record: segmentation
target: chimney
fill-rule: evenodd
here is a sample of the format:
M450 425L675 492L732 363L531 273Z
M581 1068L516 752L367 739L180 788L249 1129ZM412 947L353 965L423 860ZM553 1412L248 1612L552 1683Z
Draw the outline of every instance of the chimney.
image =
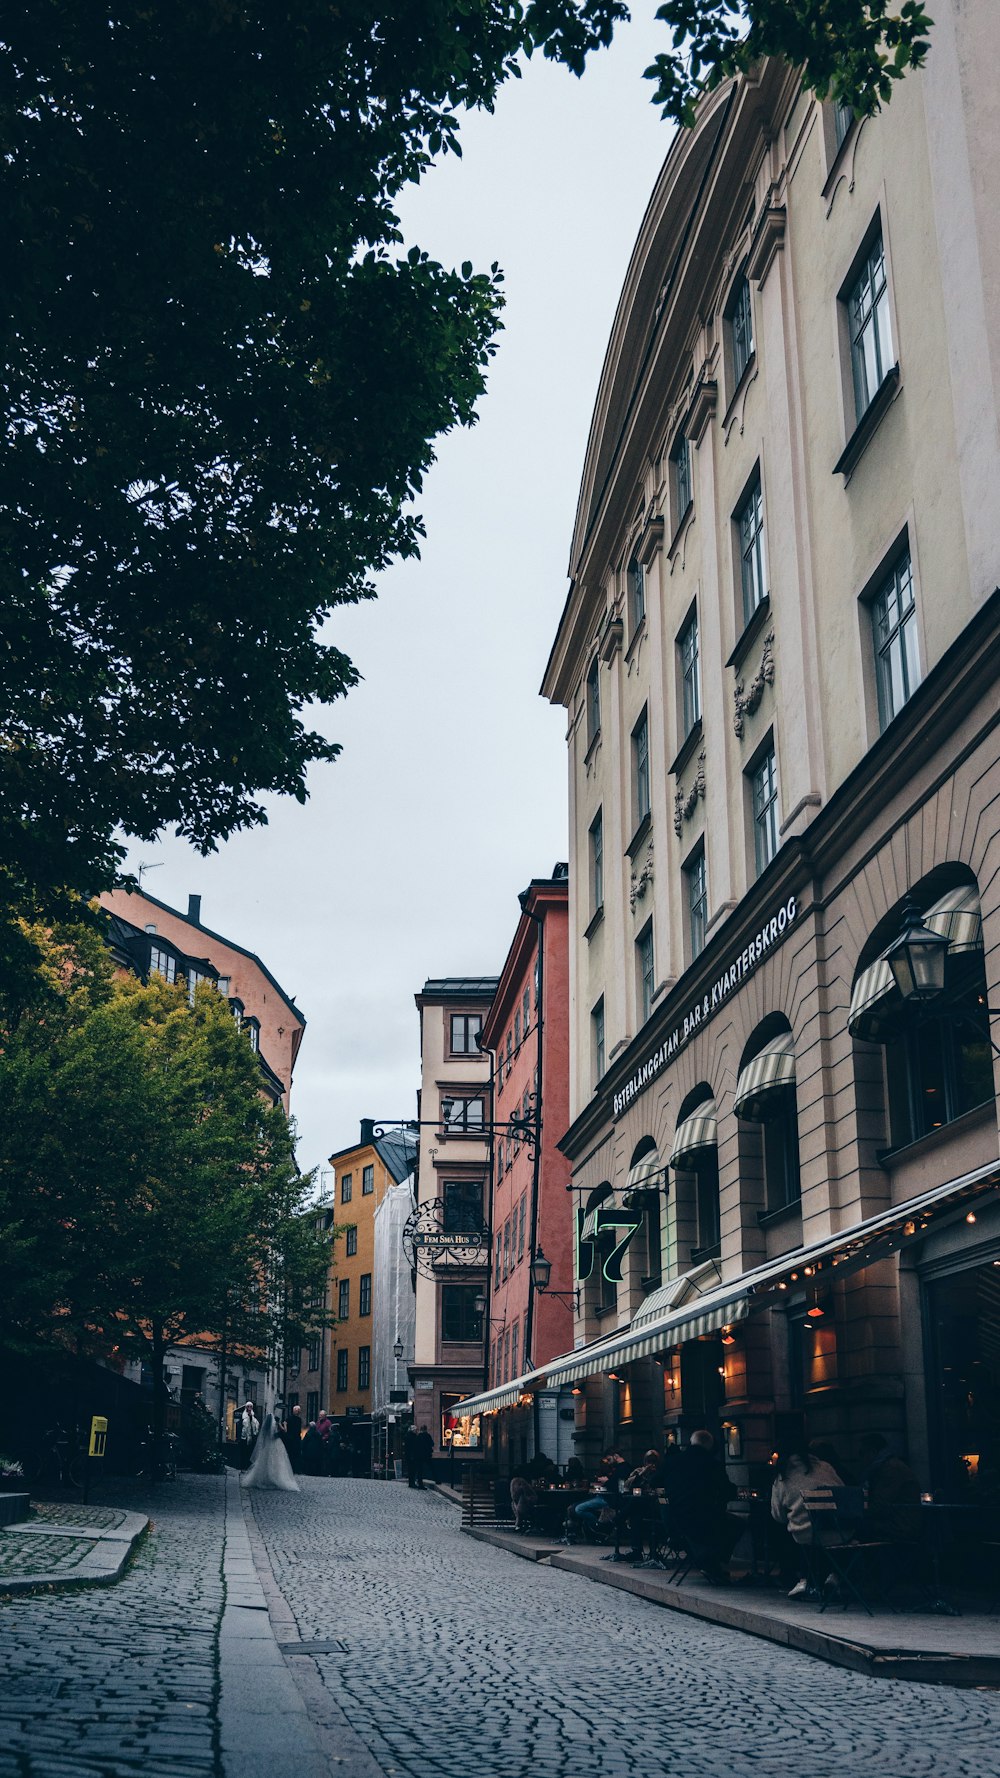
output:
M196 925L200 925L201 917L201 895L189 894L188 901L188 910L187 917L190 922Z
M374 1120L364 1118L360 1120L360 1146L372 1146L374 1139Z

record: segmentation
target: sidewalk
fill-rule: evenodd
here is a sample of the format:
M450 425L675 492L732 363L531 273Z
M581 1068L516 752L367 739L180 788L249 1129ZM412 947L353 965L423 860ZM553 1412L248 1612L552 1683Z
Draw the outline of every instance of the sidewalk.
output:
M717 1588L693 1574L680 1586L670 1584L668 1573L606 1561L607 1551L594 1547L566 1547L553 1540L486 1527L462 1527L464 1534L527 1560L565 1570L604 1585L619 1588L665 1608L772 1641L844 1668L879 1676L964 1687L1000 1685L1000 1613L977 1613L954 1617L918 1612L893 1612L882 1608L871 1618L857 1606L835 1603L822 1613L814 1603L788 1600L781 1592L735 1585Z
M135 1546L148 1529L149 1520L141 1514L98 1505L34 1503L31 1518L0 1528L0 1595L28 1592L41 1587L51 1589L112 1583L120 1578Z

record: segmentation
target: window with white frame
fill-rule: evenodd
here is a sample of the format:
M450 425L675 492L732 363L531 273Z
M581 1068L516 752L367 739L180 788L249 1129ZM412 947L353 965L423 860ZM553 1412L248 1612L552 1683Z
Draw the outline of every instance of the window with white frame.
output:
M604 898L603 863L603 811L599 809L589 830L590 848L591 912L592 918L603 908Z
M593 1009L591 1015L592 1052L595 1086L601 1079L605 1071L606 1063L605 1040L605 1013L603 995Z
M654 950L652 921L650 921L636 940L636 948L638 995L641 1022L645 1023L651 1015L654 990Z
M702 712L701 703L698 612L694 609L678 640L678 648L681 678L683 738L687 736L701 717Z
M637 558L633 558L628 566L627 575L631 625L632 634L636 632L644 620L646 608L645 567Z
M750 774L756 872L759 877L775 855L778 848L778 800L775 750L771 745Z
M599 659L595 656L587 675L586 689L587 739L588 747L593 743L600 731L601 725L601 708L599 670Z
M754 353L753 317L750 284L744 273L736 285L729 307L729 319L734 387L739 383Z
M894 363L889 306L889 297L882 232L880 227L866 252L860 269L845 298L850 335L856 419L859 423Z
M707 877L705 852L703 844L691 858L684 871L686 890L690 952L692 962L699 956L705 945L707 928Z
M871 600L871 616L875 662L880 729L884 730L907 701L920 681L912 568L908 550L898 560Z
M470 1096L442 1097L442 1123L445 1130L452 1133L467 1132L481 1133L485 1124L485 1100L481 1097Z
M758 469L735 516L740 556L740 569L744 625L748 624L767 594L767 586L761 477Z
M453 1055L479 1055L478 1041L482 1028L482 1014L452 1014L450 1020L450 1048Z
M649 815L651 807L648 714L645 708L632 734L633 776L635 820L638 827Z
M177 961L174 955L156 946L152 946L150 950L150 972L158 973L169 983L175 983L177 970Z

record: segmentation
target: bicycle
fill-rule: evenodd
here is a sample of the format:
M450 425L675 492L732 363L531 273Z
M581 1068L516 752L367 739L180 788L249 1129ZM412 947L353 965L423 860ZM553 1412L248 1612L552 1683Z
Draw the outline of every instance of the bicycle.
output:
M32 1488L49 1485L82 1489L85 1480L86 1458L78 1442L78 1435L58 1424L44 1433L41 1445L26 1464L27 1478Z

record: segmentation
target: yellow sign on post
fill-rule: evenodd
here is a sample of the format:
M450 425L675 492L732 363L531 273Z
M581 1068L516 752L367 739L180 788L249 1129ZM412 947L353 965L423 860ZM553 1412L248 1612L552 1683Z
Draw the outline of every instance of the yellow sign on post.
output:
M104 1458L105 1452L108 1424L107 1417L93 1416L91 1423L90 1440L88 1454L90 1458Z

